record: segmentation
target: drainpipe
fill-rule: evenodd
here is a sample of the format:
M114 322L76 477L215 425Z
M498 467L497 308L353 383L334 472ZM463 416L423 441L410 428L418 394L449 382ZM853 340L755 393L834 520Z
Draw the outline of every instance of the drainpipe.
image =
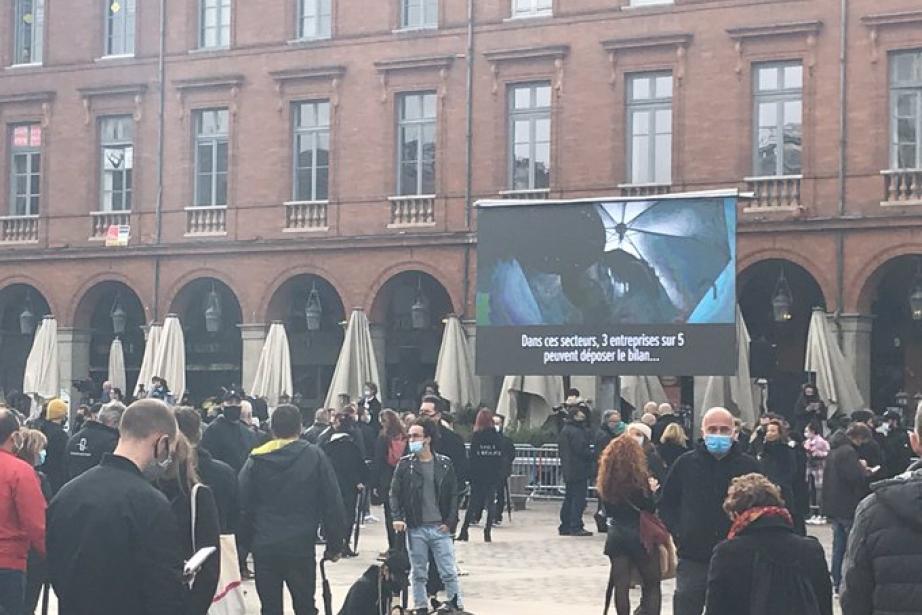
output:
M466 75L466 146L465 205L465 228L470 233L472 225L472 199L473 115L473 81L474 59L474 0L467 0L467 43L466 54L467 58ZM465 247L463 281L463 296L461 310L462 315L466 315L466 307L470 291L471 247L467 243Z
M167 0L160 0L159 31L158 76L158 88L159 98L158 107L157 184L155 210L155 245L160 245L162 240L162 219L164 164L165 98L165 48L166 26L166 8ZM154 265L154 284L153 317L154 322L159 319L160 279L161 257L157 254Z
M847 163L846 150L848 141L847 134L847 53L848 0L840 0L840 22L839 35L840 39L839 64L839 150L837 188L838 197L837 202L837 216L841 218L846 216L846 177ZM835 315L838 341L841 348L843 340L843 332L841 327L840 318L844 308L844 286L845 282L844 261L844 252L845 234L843 230L839 230L836 239L836 265L837 309Z

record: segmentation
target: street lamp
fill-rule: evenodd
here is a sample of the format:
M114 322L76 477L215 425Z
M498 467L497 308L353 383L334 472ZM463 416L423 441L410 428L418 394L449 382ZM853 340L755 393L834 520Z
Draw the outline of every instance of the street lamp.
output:
M781 323L789 321L793 318L792 311L793 299L791 289L786 279L783 266L782 266L772 299L772 305L774 322Z
M27 292L24 309L19 316L20 331L22 335L31 335L35 332L36 326L36 321L35 316L31 309L31 297Z
M127 322L127 314L121 305L118 294L116 295L110 315L112 321L114 334L119 335L123 334L125 330Z
M305 309L305 315L307 330L311 332L321 329L322 307L319 292L317 291L315 283L312 283L312 287L308 297Z
M915 322L922 320L922 262L917 261L917 265L912 288L908 296L912 318Z
M421 281L421 276L418 281L418 285L415 300L411 307L411 318L412 328L418 330L428 328L430 321L430 317L429 302L422 290Z
M213 283L212 287L207 297L206 302L206 307L204 315L206 332L214 334L218 332L221 328L222 320L222 310L220 300Z

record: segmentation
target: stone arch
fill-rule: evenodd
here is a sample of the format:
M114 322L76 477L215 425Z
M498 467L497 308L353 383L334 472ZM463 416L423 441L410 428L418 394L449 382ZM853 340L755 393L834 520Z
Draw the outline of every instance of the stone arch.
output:
M276 319L270 316L270 305L282 287L293 279L302 276L315 276L324 280L330 285L344 307L347 305L342 290L343 286L330 271L322 267L298 265L284 270L271 280L261 298L255 314L256 322L269 322Z
M144 315L145 325L151 316L150 310L133 286L133 281L121 274L107 272L93 276L84 282L74 294L77 299L73 304L70 312L67 316L69 324L76 328L87 328L96 302L99 298L106 285L119 285L123 291L128 291L140 306Z
M775 247L758 250L745 254L740 254L737 264L738 293L741 285L746 282L746 275L757 263L773 260L781 260L788 261L798 266L810 275L817 284L827 304L834 302L836 295L834 281L825 274L823 267L807 256L793 251L786 251Z
M63 317L63 311L57 301L57 299L48 287L44 285L41 281L31 276L22 274L14 274L0 280L0 292L7 288L16 285L23 285L32 287L32 289L40 294L49 308L51 314L60 319ZM59 327L64 325L59 320Z
M849 311L854 311L861 314L869 314L876 290L889 265L894 261L904 256L922 255L922 246L918 243L903 243L879 251L862 265L846 286L846 305Z
M375 320L379 308L378 301L386 284L402 273L409 272L419 272L427 275L438 283L445 291L448 297L450 305L450 312L459 313L459 306L463 305L459 293L454 295L442 281L448 278L446 273L428 263L417 261L407 261L392 266L381 272L370 287L363 303L364 309L371 320Z
M222 271L214 268L200 268L188 272L176 279L163 296L162 305L167 306L166 310L161 309L159 319L161 323L166 314L174 312L177 305L177 299L189 285L199 279L212 278L220 282L230 290L240 308L241 318L248 313L247 307L239 294L235 289L235 282Z

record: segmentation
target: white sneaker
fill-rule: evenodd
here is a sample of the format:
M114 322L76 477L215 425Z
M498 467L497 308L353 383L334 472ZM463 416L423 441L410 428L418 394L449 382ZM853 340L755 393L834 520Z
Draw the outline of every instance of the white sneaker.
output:
M381 522L378 518L371 514L369 514L364 517L364 521L362 521L366 524L371 524Z

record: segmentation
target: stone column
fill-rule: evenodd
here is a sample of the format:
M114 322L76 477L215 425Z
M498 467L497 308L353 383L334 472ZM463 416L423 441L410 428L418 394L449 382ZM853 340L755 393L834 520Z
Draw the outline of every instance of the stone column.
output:
M245 392L249 393L254 381L259 360L266 337L266 325L263 323L250 323L237 325L240 329L242 341L242 356L241 377L242 381L240 385Z
M857 384L866 405L870 405L871 391L871 336L873 321L873 316L858 314L842 314L839 318L839 324L841 328L842 350L845 358L855 375Z
M89 378L90 373L89 368L91 331L60 327L57 331L57 339L59 358L60 389L69 391L71 403L69 408L70 412L69 421L72 426L81 396L80 392L73 386L73 381Z
M380 382L377 383L379 390L379 400L384 400L386 396L390 396L389 386L390 384L386 370L386 327L382 324L369 323L370 331L378 372Z

